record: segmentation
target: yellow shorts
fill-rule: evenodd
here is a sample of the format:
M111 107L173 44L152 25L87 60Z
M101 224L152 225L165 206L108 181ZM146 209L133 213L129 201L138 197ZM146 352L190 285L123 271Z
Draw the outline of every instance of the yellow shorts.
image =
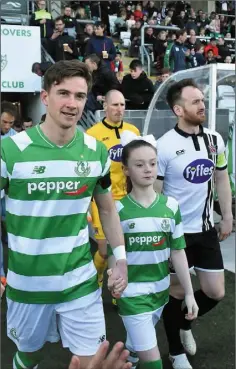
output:
M91 204L91 209L92 223L95 233L95 239L99 240L103 240L106 239L106 238L103 232L102 226L100 221L98 209L96 204L95 201L92 201Z

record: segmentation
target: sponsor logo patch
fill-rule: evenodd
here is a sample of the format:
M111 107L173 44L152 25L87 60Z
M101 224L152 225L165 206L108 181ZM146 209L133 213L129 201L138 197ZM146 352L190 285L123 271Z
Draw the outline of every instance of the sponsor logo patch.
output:
M206 182L210 180L214 171L214 162L208 159L197 159L192 162L188 165L186 167L184 170L183 175L185 179L189 182L194 184L198 184Z

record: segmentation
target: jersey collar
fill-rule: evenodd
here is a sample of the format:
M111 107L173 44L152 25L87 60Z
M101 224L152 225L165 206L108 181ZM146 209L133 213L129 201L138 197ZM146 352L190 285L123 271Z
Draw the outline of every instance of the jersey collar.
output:
M123 119L121 122L119 126L116 126L118 125L109 121L108 120L107 122L105 117L102 121L103 125L109 129L114 129L116 134L116 136L119 140L120 138L119 128L120 129L124 128L123 127Z
M182 130L178 127L178 124L176 124L175 128L174 128L177 133L186 138L190 137L203 136L203 128L201 124L199 127L199 133L197 134L193 134L195 133L191 134L186 132Z

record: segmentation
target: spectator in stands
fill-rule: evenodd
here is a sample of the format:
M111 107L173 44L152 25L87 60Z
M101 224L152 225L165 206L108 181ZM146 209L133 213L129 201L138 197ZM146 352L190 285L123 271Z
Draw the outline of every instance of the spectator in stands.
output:
M116 55L116 50L113 42L111 38L106 37L104 34L105 29L105 25L101 22L97 22L95 25L94 29L95 35L88 40L86 48L86 55L95 54L100 58L102 58L106 65L110 68L110 62L114 60Z
M116 75L117 79L121 82L123 78L123 73L124 69L122 60L121 59L122 54L121 53L119 50L116 54L115 60L111 62L111 69Z
M125 75L122 82L122 91L125 97L126 101L126 105L127 109L134 110L147 109L152 99L154 92L154 87L152 81L148 78L146 74L143 70L142 62L136 59L131 62L129 66L130 70L130 74Z
M206 60L204 56L204 45L202 44L198 44L196 48L195 58L196 58L197 63L196 67L202 66L206 64Z
M131 30L131 38L130 36L131 44L129 50L129 56L132 57L138 57L139 53L139 48L141 44L141 31L142 23L139 19L138 21L136 21L135 25Z
M195 32L194 30L191 30L192 34L190 36L186 41L185 44L186 48L192 50L194 47L195 51L196 51L197 46L201 43L200 42L196 37Z
M53 32L53 23L52 16L46 9L46 4L45 0L39 0L37 3L38 10L33 13L30 20L30 25L33 26L39 26L40 28L41 34L41 38L44 39L48 39L52 36Z
M231 41L225 41L225 43L229 49L235 49L235 43L232 39ZM227 32L225 38L227 38L231 39L231 33Z
M88 41L91 39L94 33L94 28L92 24L86 24L84 30L84 32L79 35L78 43L80 48L80 53L83 58L85 55Z
M142 6L138 4L136 7L136 10L134 12L135 21L142 20L143 17Z
M32 118L28 117L24 118L23 117L22 123L23 121L22 126L23 130L26 130L33 127L33 122Z
M68 5L66 5L64 9L64 14L62 17L64 21L65 25L65 32L67 32L70 37L76 38L76 34L77 24L76 20L73 16L72 18L72 10L70 6Z
M104 98L108 91L115 89L120 91L121 86L114 72L111 71L100 57L95 54L91 54L85 58L85 62L89 69L92 74L93 85L91 91L88 95L88 99L87 101L86 108L91 111L94 112L102 109L102 105Z
M168 67L173 73L186 69L186 58L191 53L185 48L184 44L187 38L187 33L185 30L181 30L176 32L176 39L172 46L169 48L167 48L165 59L165 67Z
M115 34L120 35L120 32L125 32L127 31L127 27L126 23L127 15L125 11L121 11L120 15L115 21Z
M231 55L229 55L225 57L224 62L224 63L229 64L233 63L232 62L232 58Z
M127 29L127 31L129 31L134 27L136 22L135 23L134 15L131 13L129 17L126 21Z
M70 36L66 33L64 32L65 28L65 22L63 17L57 17L55 20L55 29L51 38L49 46L50 54L55 62L62 60L70 60L77 59L79 54L78 51L74 38Z
M222 61L225 60L226 57L231 55L231 53L229 49L225 43L224 37L219 37L218 40L218 50L219 56L220 56Z
M148 6L146 8L148 13L148 17L151 18L156 17L158 13L158 9L155 6L155 2L153 1L149 1Z
M218 57L219 53L217 45L217 41L215 37L213 37L210 39L210 43L205 47L205 55L207 58L207 54L209 50L212 50L213 52L214 57Z
M198 30L202 29L200 28L206 29L209 24L209 20L206 15L207 14L203 12L203 14L202 12L199 16L199 19L197 21Z
M3 101L1 105L1 139L6 137L15 135L17 133L13 128L14 123L17 117L17 112L16 108L13 104L9 102Z
M213 34L215 38L216 37L220 34L220 22L219 15L218 16L217 13L211 21L209 25L209 29L212 34Z
M193 29L195 32L196 34L198 31L198 27L195 21L195 18L191 17L190 16L185 26L185 28L188 34L191 32L189 31Z
M172 9L169 9L165 18L164 23L165 26L171 26L172 24L172 18L174 13Z
M150 44L153 48L154 41L155 43L156 38L154 34L154 31L152 27L148 28L145 29L145 33L144 40L145 44Z
M184 10L182 10L178 16L176 18L176 22L175 22L177 26L181 29L184 29L185 28L186 20L187 22L186 17L186 15Z
M166 37L167 35L165 31L162 31L158 33L157 37L154 42L153 45L154 62L158 73L161 71L164 66L164 57L166 50L167 46L167 42Z
M214 56L214 51L211 49L210 49L207 51L206 64L215 64L217 62L215 57Z
M161 71L161 75L159 76L158 77L155 83L154 87L155 91L161 86L161 85L171 74L170 70L167 68L163 68Z
M43 62L41 63L37 62L32 65L32 73L33 73L41 77L44 76L44 75L47 70L53 63L51 62Z

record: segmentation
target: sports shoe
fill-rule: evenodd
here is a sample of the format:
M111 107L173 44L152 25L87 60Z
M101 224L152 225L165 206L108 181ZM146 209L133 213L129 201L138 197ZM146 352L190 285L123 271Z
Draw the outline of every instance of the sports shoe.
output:
M139 359L136 353L130 351L130 353L128 357L127 362L131 362L132 364L132 365L131 369L136 369L139 363Z
M197 346L196 348L196 343L191 330L184 330L180 329L180 336L181 342L184 348L186 353L192 356L196 354Z
M172 363L172 368L175 369L193 369L187 358L186 354L182 354L174 356L169 355L169 358Z

